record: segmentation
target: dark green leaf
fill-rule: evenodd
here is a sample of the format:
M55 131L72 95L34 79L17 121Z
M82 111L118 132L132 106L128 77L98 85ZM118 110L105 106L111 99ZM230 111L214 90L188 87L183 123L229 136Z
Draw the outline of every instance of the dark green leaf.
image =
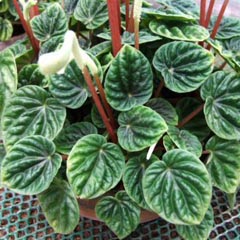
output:
M64 41L64 40L63 36L55 36L57 37L52 37L41 45L40 54L41 55L47 53L56 51Z
M58 101L50 96L48 92L41 88L37 86L33 86L29 85L21 88L17 90L17 91L8 102L3 113L2 120L2 128L5 144L8 151L16 142L24 137L34 135L42 135L53 140L61 130L63 126L66 116L66 112L65 108L60 105Z
M105 222L110 229L117 235L119 239L122 239L129 235L131 232L135 230L140 222L140 209L129 197L124 191L120 191L114 197L108 196L109 197L104 197L97 203L96 208L96 213L99 219Z
M145 199L150 208L160 215L163 218L171 223L188 225L201 223L209 206L212 194L212 187L210 177L203 163L194 155L184 150L176 149L177 150L172 150L164 154L162 160L154 163L148 167L143 178L143 190Z
M1 173L1 168L2 162L4 158L6 153L5 150L3 143L0 143L0 186L0 188L2 183L1 182L2 182Z
M69 16L73 15L73 14L78 2L78 0L64 0L64 9L67 15Z
M13 27L11 23L8 19L3 19L5 18L0 17L0 41L6 41L10 39L12 35L13 31ZM0 3L1 5L1 1Z
M121 178L125 162L125 158L119 147L115 144L111 143L107 143L106 139L102 135L92 134L86 136L82 138L76 143L71 152L68 159L67 164L67 171L68 179L76 195L81 198L85 198L89 199L94 198L100 196L111 189L117 185Z
M181 42L174 42L168 43L159 48L155 54L153 61L153 64L156 70L162 74L166 87L175 92L182 93L190 92L195 90L200 87L211 73L213 69L213 65L214 59L211 53L200 46L196 44L187 42L179 41Z
M96 106L94 105L92 106L91 115L91 119L94 124L97 128L102 128L102 129L106 128L104 123L100 115Z
M207 164L207 168L211 176L213 184L214 185L219 188L225 192L229 193L233 193L237 190L240 180L240 160L239 162L240 156L240 145L239 141L235 141L231 140L231 141L221 139L216 136L214 136L207 142L206 146L206 150L210 151L210 153Z
M68 234L72 232L78 223L79 222L80 214L78 202L71 188L67 182L63 180L55 178L47 190L42 193L38 195L38 199L49 224L51 225L56 233Z
M89 50L92 55L96 57L97 57L105 53L107 53L111 51L112 45L110 41L105 41L103 42L98 44L94 46Z
M116 57L112 62L109 70L106 77L105 84L106 96L108 101L113 108L120 111L125 111L129 110L138 105L142 105L148 101L152 94L153 88L153 76L150 63L144 55L139 51L129 45L125 45L121 50Z
M75 123L66 127L62 130L54 141L57 151L63 154L69 155L70 152L72 148L76 143L78 140L87 135L92 134L97 134L97 130L95 126L93 124L86 122L81 122L79 123Z
M0 13L6 12L7 11L9 7L9 3L8 0L1 0L0 3Z
M165 135L163 138L163 145L167 152L168 151L178 148L177 147L168 135Z
M49 140L41 136L36 135L21 139L15 144L7 154L2 163L2 180L4 185L9 188L18 193L23 194L31 195L40 193L48 188L51 183L56 175L61 165L62 160L60 155L55 154L55 145Z
M166 132L168 128L164 120L158 113L151 109L147 107L143 106L138 106L129 111L120 113L118 120L120 126L117 132L119 143L121 147L128 151L138 151L150 146L156 143L162 136Z

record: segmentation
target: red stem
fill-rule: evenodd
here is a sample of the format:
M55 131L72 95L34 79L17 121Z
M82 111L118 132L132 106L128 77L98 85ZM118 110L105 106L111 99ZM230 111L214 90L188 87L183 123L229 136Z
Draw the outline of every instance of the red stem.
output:
M30 19L32 19L34 17L39 15L40 14L38 5L35 5L31 7L30 12Z
M139 50L139 22L136 20L134 20L134 29L135 43L135 48Z
M32 46L36 55L38 55L39 49L39 44L38 42L33 35L33 33L29 25L25 20L22 12L17 0L13 0L14 5L16 10L18 14L23 27L28 36Z
M126 29L128 29L129 21L130 6L130 0L126 0L125 2L125 6L126 10L125 8L125 16L126 14L125 18L126 24Z
M120 9L119 0L109 0L107 1L108 7L109 19L112 39L113 54L115 57L121 48L121 37L120 30L121 26L120 19Z
M127 31L133 33L134 31L134 17L133 19L134 11L134 5L132 5L131 12L129 20L128 28Z
M210 151L206 150L205 149L202 153L202 155L209 155L210 153Z
M206 16L206 19L204 25L207 29L212 15L212 14L215 2L215 0L210 0L209 6L208 9Z
M159 85L155 93L155 97L158 98L156 97L160 97L161 92L164 86L164 82L165 81L161 80Z
M203 26L204 26L205 19L206 9L206 0L201 0L201 4L200 15L200 25Z
M224 68L227 64L227 62L223 62L219 68L219 69L223 70Z
M100 101L99 97L93 84L91 76L87 67L85 66L83 70L84 77L90 91L92 95L94 101L99 112L100 116L101 116L104 123L112 141L115 143L118 143L117 136L109 122L108 118Z
M204 106L204 104L201 105L195 110L182 120L178 125L178 127L182 127L186 124L193 118L197 115L203 110Z

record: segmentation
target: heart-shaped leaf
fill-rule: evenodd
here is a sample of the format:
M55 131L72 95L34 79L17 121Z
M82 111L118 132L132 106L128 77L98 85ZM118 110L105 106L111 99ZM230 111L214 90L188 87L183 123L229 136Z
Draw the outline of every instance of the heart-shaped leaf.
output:
M80 216L79 205L77 200L69 184L65 181L61 179L55 178L47 190L37 196L46 218L48 222L54 229L56 233L68 234L72 232L78 223Z
M189 132L185 130L180 130L177 128L173 126L169 126L168 133L169 136L175 145L179 148L190 152L194 154L198 157L200 157L202 153L202 147L201 143L198 138Z
M175 92L182 93L190 92L195 90L200 87L211 73L213 69L213 65L214 59L212 54L208 51L198 45L193 43L180 41L181 42L174 42L168 43L160 47L156 52L153 60L153 64L156 70L162 74L166 87Z
M182 127L180 128L186 130L190 132L199 138L200 141L204 140L210 133L210 130L207 125L203 111L197 115L190 121ZM196 98L186 97L187 98L183 98L177 103L176 108L176 110L178 114L180 123L185 117L186 117L199 107L202 103L198 100Z
M7 154L2 163L2 178L3 184L17 193L31 195L40 193L48 188L51 183L56 175L61 165L62 160L60 155L55 154L55 145L48 139L38 135L22 138L15 144Z
M225 192L230 193L235 193L239 185L240 179L240 160L239 162L240 156L240 145L239 141L230 140L230 141L219 138L217 136L213 136L206 144L206 148L210 153L207 164L207 168L211 176L213 184L214 185L219 188Z
M239 93L240 87L240 77L234 74L222 71L218 71L211 75L201 88L201 96L205 101L204 111L207 123L209 127L215 134L221 138L226 139L232 140L240 138L240 123L239 119L240 105L240 97Z
M4 158L6 153L5 150L3 143L0 143L0 188L2 184L1 182L2 182L1 172L1 168L2 162Z
M87 29L91 29L92 30L97 28L104 24L108 19L108 12L107 5L106 1L100 0L80 0L82 1L78 1L78 3L75 9L74 13L74 17L85 25Z
M128 151L138 151L150 146L156 143L162 136L166 132L168 128L164 120L158 113L151 109L147 107L143 106L138 106L129 111L120 113L118 120L120 126L117 132L119 143L121 147Z
M154 98L150 100L146 103L147 108L148 107L149 107L161 115L164 120L165 120L168 125L177 125L178 123L178 116L176 111L172 105L166 100L162 98Z
M139 51L129 45L125 45L121 50L116 57L112 62L110 68L108 72L105 80L105 84L106 96L108 101L113 108L119 111L125 111L129 110L138 105L141 105L147 102L150 98L152 94L153 88L153 76L150 63L144 55Z
M69 155L70 152L72 148L76 143L78 140L87 135L92 134L97 134L97 130L95 126L92 124L88 122L82 122L78 123L75 123L64 128L54 140L54 142L56 146L57 151L63 154Z
M151 21L149 26L151 31L154 33L163 37L175 40L191 41L193 42L206 40L210 35L208 31L204 27L197 25L193 25L186 23L172 22L174 23L165 23L159 20L155 20Z
M44 12L37 16L32 19L30 23L31 23L31 27L33 31L34 36L40 41L43 42L55 36L64 35L64 34L67 30L68 27L67 18L62 8L58 3L54 3L49 6Z
M17 70L14 56L10 50L6 50L0 53L0 83L1 81L0 88L0 117L1 115L4 107L6 103L11 96L17 89Z
M149 209L149 208L144 198L142 187L142 179L146 169L150 165L154 162L160 160L154 155L153 154L149 160L146 159L147 154L146 152L139 155L133 157L129 159L126 165L125 170L123 176L123 181L125 190L132 200L136 202L140 207L147 209Z
M13 31L13 27L11 23L8 19L3 19L5 18L0 17L0 41L6 41L10 39L12 35Z
M110 229L117 235L119 239L122 239L129 235L131 232L135 230L140 222L140 209L135 202L130 199L126 192L120 191L114 197L108 196L109 197L104 197L97 203L96 208L96 213L99 219L105 222Z
M183 225L176 225L177 232L186 240L197 240L195 239L207 240L210 233L213 227L214 223L214 218L213 211L212 207L209 207L208 211L207 211L203 220L199 225L189 225L191 226Z
M160 215L163 218L171 223L188 225L195 224L200 224L204 217L210 203L212 192L212 187L210 177L203 163L194 155L184 150L176 149L177 150L172 150L164 154L162 160L154 163L148 167L143 178L143 190L145 199L150 208Z
M81 198L85 198L89 199L94 198L100 196L111 189L117 185L121 178L125 162L125 158L119 147L115 144L111 143L107 143L106 139L102 135L92 134L86 136L82 138L76 143L71 152L68 159L67 164L67 174L69 182L74 190L75 194Z
M65 120L66 114L65 108L60 105L58 101L50 96L48 92L41 88L37 86L30 85L20 88L16 92L8 102L3 113L2 120L2 128L4 140L7 149L10 149L16 142L24 137L32 135L42 135L50 139L54 139L62 128Z

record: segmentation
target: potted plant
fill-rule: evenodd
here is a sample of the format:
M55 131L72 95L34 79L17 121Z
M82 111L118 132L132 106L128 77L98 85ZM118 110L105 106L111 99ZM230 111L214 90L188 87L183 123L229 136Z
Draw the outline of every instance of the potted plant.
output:
M240 19L223 16L229 0L224 1L219 16L211 18L214 0L206 10L206 1L202 0L200 9L194 0L123 1L113 0L78 0L72 1L62 1L62 6L56 1L44 1L40 6L34 1L24 1L21 8L18 2L14 3L31 43L20 42L0 53L1 99L1 184L20 194L36 195L48 221L55 231L66 234L72 232L78 223L81 212L86 213L85 207L94 206L95 217L107 224L121 240L128 235L140 224L140 215L149 212L148 220L158 216L176 225L178 233L185 239L207 239L213 225L213 211L210 205L213 185L228 194L231 206L240 182L240 123L239 119L240 77L239 45L240 39ZM27 53L32 49L32 62L25 61Z

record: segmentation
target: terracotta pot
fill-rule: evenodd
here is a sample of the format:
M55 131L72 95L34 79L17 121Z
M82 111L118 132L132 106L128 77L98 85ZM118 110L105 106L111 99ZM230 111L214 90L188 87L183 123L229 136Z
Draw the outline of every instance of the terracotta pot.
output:
M89 218L90 219L100 221L102 221L97 218L95 211L95 207L96 203L101 199L99 198L100 199L96 199L88 200L78 199L78 200L80 207L80 213L81 217ZM156 219L160 217L155 213L145 210L141 209L140 223L145 223Z

